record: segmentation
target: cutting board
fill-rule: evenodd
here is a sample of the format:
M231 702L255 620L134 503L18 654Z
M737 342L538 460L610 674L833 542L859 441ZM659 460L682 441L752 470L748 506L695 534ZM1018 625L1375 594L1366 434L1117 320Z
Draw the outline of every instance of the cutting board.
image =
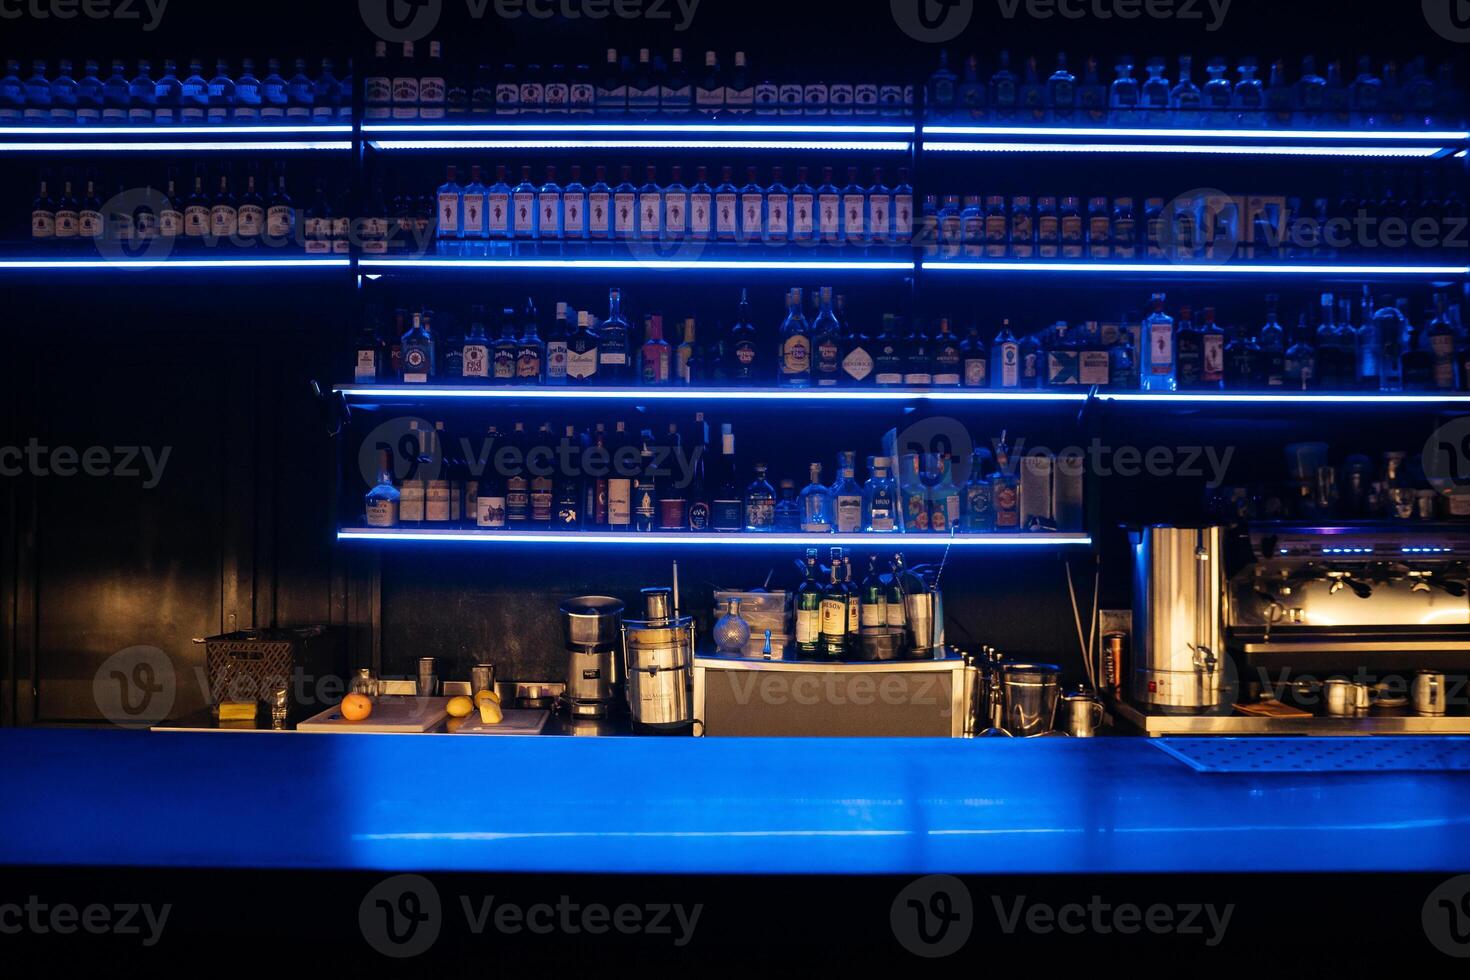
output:
M535 735L540 733L546 724L549 717L549 711L542 709L505 709L502 723L493 725L485 724L477 712L466 718L457 730L456 734L483 735Z
M448 697L427 698L386 696L378 699L369 718L358 722L351 722L344 719L335 707L297 724L296 730L300 732L327 733L384 733L421 734L438 728L447 718Z

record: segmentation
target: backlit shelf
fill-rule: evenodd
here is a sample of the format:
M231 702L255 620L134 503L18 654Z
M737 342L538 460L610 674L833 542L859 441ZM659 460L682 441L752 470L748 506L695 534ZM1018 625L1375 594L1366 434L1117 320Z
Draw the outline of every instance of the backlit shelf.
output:
M508 545L563 545L588 546L729 548L808 547L818 545L862 547L880 545L910 548L1011 548L1090 547L1093 539L1085 533L1056 532L967 534L955 535L878 533L837 534L765 533L578 532L423 529L403 529L343 528L337 533L338 541L390 543L432 543L490 547Z
M1085 403L1092 396L1103 401L1159 407L1214 404L1247 405L1423 405L1470 404L1470 393L1259 393L1214 391L1164 393L1099 390L1093 396L1086 391L1010 391L983 389L950 389L754 388L646 387L606 388L569 386L523 387L396 385L336 385L333 390L360 403L440 401L617 401L639 403L671 401L718 402L767 402L986 403L1024 404L1047 403Z
M283 151L304 152L348 151L352 148L353 127L346 123L310 125L132 126L0 126L0 153L64 153L87 152L124 153L206 152L250 153Z
M312 270L348 268L351 264L348 258L309 259L305 258L247 258L227 259L171 258L157 259L66 259L62 258L32 259L0 259L0 271L61 270L96 272L154 270L186 270L225 271L249 269Z
M470 123L441 125L376 123L363 125L363 135L370 145L382 151L402 151L456 149L514 149L537 150L584 149L692 150L709 149L759 150L814 150L908 152L917 130L910 124L720 123L543 123Z
M1067 275L1088 276L1109 275L1190 278L1276 277L1423 278L1456 279L1470 276L1470 266L1441 264L1302 263L1220 262L1151 262L954 260L929 258L920 263L925 272L974 275Z
M910 261L832 258L828 259L788 258L744 259L711 257L677 258L545 257L486 256L482 257L436 257L389 259L361 259L358 264L365 274L398 271L473 271L486 274L535 271L594 271L657 272L689 270L752 272L789 272L818 271L838 273L899 272L912 273L915 265Z
M922 127L925 151L940 153L1061 153L1163 155L1204 155L1391 158L1422 159L1453 155L1463 151L1470 132L1455 130L1354 130L1181 128L976 126L935 124Z

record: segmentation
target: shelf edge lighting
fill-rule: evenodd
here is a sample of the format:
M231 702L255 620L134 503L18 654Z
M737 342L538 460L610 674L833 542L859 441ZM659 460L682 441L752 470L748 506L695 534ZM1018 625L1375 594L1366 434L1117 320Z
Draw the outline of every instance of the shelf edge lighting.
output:
M250 141L228 142L181 141L169 142L90 142L77 142L0 143L0 153L81 152L159 152L184 151L213 152L344 151L352 148L350 141Z
M337 532L338 541L417 542L440 542L464 544L583 544L741 547L804 546L823 544L859 547L884 541L903 542L905 547L926 546L969 548L994 547L1092 546L1091 536L1083 533L1042 533L943 535L883 533L859 534L743 533L721 534L638 532L525 532L495 531L477 532L344 529Z
M128 259L110 260L103 259L81 260L20 260L0 259L0 269L76 269L95 270L173 268L205 268L210 269L243 268L344 268L350 265L350 259L182 259L167 258L132 260Z
M1470 141L1470 131L1388 131L1354 130L1258 129L1247 130L1192 128L1164 129L1159 128L976 126L927 125L921 128L924 135L977 136L1104 138L1166 139L1176 138L1218 140L1328 141L1336 140L1381 142L1385 141L1450 143Z
M1429 158L1444 152L1444 148L1435 146L1390 147L1343 145L1308 146L1300 145L1251 146L1247 145L1083 143L966 142L933 141L925 144L925 150L935 152L998 153L1075 153L1086 154L1105 153L1183 155L1234 155L1326 157L1349 156L1371 158Z
M796 260L788 261L777 260L663 259L543 259L487 258L480 259L365 259L358 262L361 268L442 268L523 269L686 270L696 269L798 271L912 271L913 263L907 262L855 260L843 261Z
M719 124L635 124L548 124L461 124L439 125L405 124L364 124L363 133L436 134L530 134L534 133L625 135L659 134L672 135L705 133L719 135L817 135L850 136L913 136L917 130L911 125Z
M468 150L523 149L532 150L597 148L606 149L696 150L713 149L767 150L825 150L907 152L911 144L905 142L890 141L782 140L690 140L658 139L604 140L586 139L538 140L521 139L399 140L372 140L370 145L385 151L422 150Z
M84 135L174 136L179 135L198 136L209 135L350 134L353 128L350 124L318 125L184 126L36 126L0 127L0 136L73 136Z
M939 272L1015 272L1132 273L1204 275L1217 274L1242 275L1396 275L1415 276L1436 275L1450 277L1470 276L1470 266L1360 265L1275 265L1224 263L1127 263L1080 261L1076 262L1013 262L995 261L975 262L935 260L922 262L923 270Z

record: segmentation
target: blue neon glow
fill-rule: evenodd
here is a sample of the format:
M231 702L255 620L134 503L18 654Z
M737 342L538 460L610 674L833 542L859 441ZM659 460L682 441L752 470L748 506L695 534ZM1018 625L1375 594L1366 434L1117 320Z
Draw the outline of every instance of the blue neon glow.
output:
M101 152L136 152L143 153L181 151L222 152L332 151L348 151L352 145L350 141L250 141L228 142L187 141L165 142L56 142L0 143L0 153Z
M1371 158L1429 158L1444 151L1439 147L1393 147L1350 145L1285 145L1255 146L1236 144L1138 144L1120 143L960 142L933 141L924 144L925 151L979 153L1071 153L1090 154L1105 153L1171 155L1237 155L1326 157L1347 156Z
M1322 549L1322 554L1372 554L1375 550L1374 548L1354 547L1341 547L1337 548L1326 548ZM1285 548L1282 553L1286 553Z
M486 123L441 125L376 123L363 125L363 133L451 134L526 134L537 133L627 135L657 134L776 135L894 136L912 137L917 129L911 125L738 124L690 123Z
M738 260L704 259L681 260L663 259L536 259L502 258L466 259L425 258L421 259L363 259L358 264L364 268L449 268L490 270L505 269L570 269L648 271L706 269L754 271L912 271L914 264L907 262L856 260Z
M1402 547L1400 553L1411 554L1438 554L1451 553L1455 550L1450 547Z
M924 534L815 534L737 533L727 534L636 532L538 532L375 529L340 529L337 536L339 541L430 542L483 545L520 544L612 545L627 546L756 547L829 545L844 546L873 546L884 542L901 543L905 547L954 547L958 548L1011 547L1091 546L1091 537L1082 533L1042 533L946 535Z
M926 135L978 136L1003 136L1016 137L1039 136L1087 138L1190 139L1223 140L1315 141L1346 140L1350 141L1463 142L1470 140L1470 131L1390 131L1354 130L1258 129L1243 130L1190 128L1169 129L1157 128L980 126L924 125L921 130Z
M522 149L533 150L598 148L607 149L701 150L708 149L771 150L819 150L908 152L910 143L891 141L738 140L730 139L706 140L644 139L615 140L573 139L475 139L441 140L418 139L414 140L373 140L370 145L385 151L420 150Z
M326 124L320 125L158 126L38 126L0 127L0 136L24 135L31 136L126 135L133 136L174 136L284 134L351 134L353 127L348 124Z
M0 269L74 269L97 270L123 269L190 268L224 269L229 268L344 268L350 265L350 259L201 259L167 258L154 260L106 259L76 260L0 260Z
M1080 403L1089 399L1087 391L1015 391L984 389L833 389L633 387L628 388L423 386L413 385L382 385L378 386L337 386L335 390L350 398L435 400L448 399L550 400L695 401L905 402L1019 403L1038 402ZM1099 400L1160 405L1189 403L1254 404L1427 404L1470 403L1470 394L1371 394L1170 393L1112 392L1104 390L1097 393Z
M923 269L938 272L994 273L1031 272L1115 274L1142 273L1173 275L1251 275L1274 276L1345 275L1433 276L1460 277L1470 276L1470 266L1400 265L1310 265L1256 264L1227 262L1218 264L1196 263L1095 262L1091 261L1059 262L1031 261L981 261L926 260L921 263Z

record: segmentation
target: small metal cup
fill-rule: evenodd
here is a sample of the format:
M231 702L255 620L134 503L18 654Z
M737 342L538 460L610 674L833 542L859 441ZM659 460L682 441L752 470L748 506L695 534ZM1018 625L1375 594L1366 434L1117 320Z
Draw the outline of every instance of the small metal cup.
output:
M471 671L471 695L477 694L484 690L494 690L495 686L496 671L494 663L481 663L473 667Z
M431 697L436 695L438 691L438 679L436 671L436 659L431 657L419 658L418 664L417 683L417 694L422 697Z
M1412 704L1416 713L1421 716L1441 716L1447 714L1446 693L1446 678L1443 673L1429 670L1420 670L1414 676L1410 687Z

